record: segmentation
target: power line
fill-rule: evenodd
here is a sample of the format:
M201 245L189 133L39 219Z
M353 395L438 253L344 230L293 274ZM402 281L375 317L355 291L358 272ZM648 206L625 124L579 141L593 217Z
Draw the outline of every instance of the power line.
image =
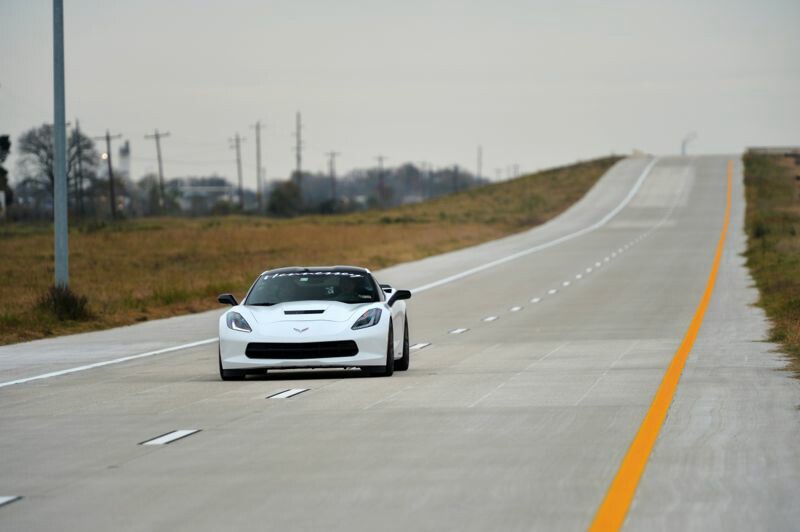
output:
M160 139L171 136L169 132L161 133L156 128L153 135L145 135L145 139L155 139L157 155L158 165L159 189L159 208L163 213L165 195L164 186L163 165L161 148Z
M261 123L259 119L252 127L255 129L256 141L256 170L258 211L263 213L263 205L262 174L261 151L261 139L260 135L261 129Z
M384 161L388 157L381 155L375 157L378 162L379 167L378 176L378 201L380 206L384 208L385 197L385 193L384 172L383 165Z
M301 114L298 110L296 114L295 143L296 167L296 176L298 187L302 190L302 151L303 147L302 138L302 121Z
M480 144L477 149L477 155L476 176L479 181L482 175L483 153L482 147Z
M337 198L336 187L335 159L335 158L341 154L335 151L332 151L325 154L329 157L329 171L331 183L331 199L335 202Z
M238 180L240 209L244 210L244 203L243 180L242 174L241 151L241 141L246 140L237 133L236 133L234 138L230 139L236 152L236 157Z
M112 219L116 219L116 209L115 188L113 172L111 146L111 140L122 138L122 134L111 135L108 129L103 137L94 137L94 140L106 140L106 157L108 172L110 199L110 210Z

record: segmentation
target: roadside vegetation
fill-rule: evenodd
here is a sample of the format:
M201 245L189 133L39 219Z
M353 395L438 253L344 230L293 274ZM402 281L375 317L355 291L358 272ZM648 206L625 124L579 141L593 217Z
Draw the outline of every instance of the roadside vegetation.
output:
M51 224L6 224L0 226L0 345L56 335L111 327L218 307L215 296L226 291L242 296L257 273L265 269L294 264L354 264L376 269L476 244L523 230L553 218L583 196L618 157L608 157L553 169L423 202L390 209L331 216L309 216L287 219L237 215L199 218L161 217L73 225L70 232L71 293L58 293L50 289L53 281L53 247Z
M800 163L795 159L776 156L748 153L744 158L747 207L746 214L746 228L748 236L747 262L760 292L759 304L764 308L772 323L770 340L781 344L790 356L792 369L800 376Z

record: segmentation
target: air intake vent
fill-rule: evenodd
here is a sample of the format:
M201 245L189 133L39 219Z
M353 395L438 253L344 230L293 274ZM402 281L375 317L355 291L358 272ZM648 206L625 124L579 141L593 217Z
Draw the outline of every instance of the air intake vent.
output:
M320 314L324 313L324 309L321 310L288 310L284 311L285 316L286 315L299 315L316 314Z
M355 356L358 352L357 344L353 341L333 341L327 342L281 343L248 343L245 353L248 358L263 359L289 359L293 360L302 359L349 357Z

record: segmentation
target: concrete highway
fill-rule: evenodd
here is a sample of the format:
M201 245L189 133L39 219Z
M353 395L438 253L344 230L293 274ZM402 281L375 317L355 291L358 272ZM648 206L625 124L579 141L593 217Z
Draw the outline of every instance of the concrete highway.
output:
M415 291L409 307L413 351L410 371L387 378L365 378L357 371L278 372L240 382L220 382L217 372L216 311L111 330L0 347L0 497L23 497L0 507L0 530L581 530L591 526L647 414L666 371L679 350L708 285L725 219L729 161L733 160L730 221L711 298L667 414L623 518L625 530L796 530L800 521L800 383L783 370L783 357L765 339L768 327L740 254L744 251L742 167L737 155L725 156L631 158L620 162L580 201L560 217L536 229L476 247L378 271L378 280ZM190 431L151 441L178 430Z

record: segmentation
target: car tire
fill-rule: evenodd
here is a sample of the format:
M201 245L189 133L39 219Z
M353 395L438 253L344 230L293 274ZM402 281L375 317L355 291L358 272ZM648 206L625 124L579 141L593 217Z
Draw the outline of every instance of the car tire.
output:
M407 371L409 367L410 363L409 333L408 326L408 321L406 316L404 327L404 336L402 357L394 362L394 369L398 371Z
M393 328L390 322L387 346L386 360L386 364L382 366L377 366L365 367L368 374L372 376L383 376L388 377L393 375L395 362L394 361L393 334Z
M246 373L244 370L232 370L223 368L221 362L221 353L219 353L218 358L219 372L221 380L226 381L244 380Z

